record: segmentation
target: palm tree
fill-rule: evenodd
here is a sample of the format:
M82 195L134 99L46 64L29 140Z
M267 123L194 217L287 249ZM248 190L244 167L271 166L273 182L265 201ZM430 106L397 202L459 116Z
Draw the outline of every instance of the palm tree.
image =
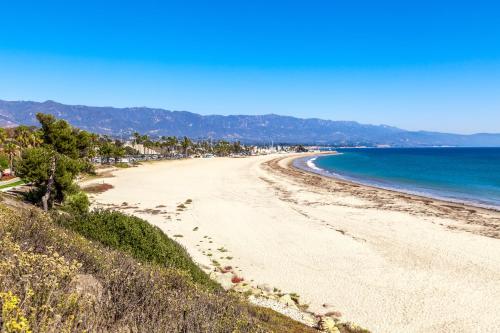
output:
M223 140L221 140L217 142L214 148L217 155L222 156L226 156L230 154L231 152L232 145L227 141Z
M187 137L185 135L182 141L181 140L181 145L184 151L184 154L187 158L188 154L188 150L189 148L192 144L191 140Z
M134 147L132 147L138 151L139 151L137 146L143 143L143 136L139 135L141 134L137 132L134 132L133 135L133 139Z
M43 136L42 138L43 133L41 131L37 130L33 132L31 136L31 146L34 147L38 147L43 144Z
M32 147L33 139L32 135L32 131L26 126L20 126L15 129L15 139L19 145L20 148L23 149Z
M167 146L169 147L169 151L172 156L173 149L178 145L178 141L177 137L173 136L169 136L167 139Z
M237 141L233 143L232 149L233 153L239 154L240 153L244 150L243 149L240 142L238 141Z
M111 141L106 140L106 141L101 142L99 146L99 155L103 158L105 159L107 164L110 164L110 159L112 156L114 152L114 146Z
M134 145L135 145L139 144L141 141L141 136L138 132L134 132L133 135L134 141L133 139Z
M11 175L15 174L14 173L13 164L14 157L15 157L18 150L18 148L14 143L10 142L4 146L4 152L8 155L9 161L9 167Z
M90 159L96 156L98 151L99 145L99 137L97 134L93 133L91 133L89 139L89 149L88 156Z
M143 155L147 154L146 153L146 145L150 146L149 145L150 140L148 135L142 135L141 138L141 140L143 144Z
M126 152L122 142L119 140L115 140L112 151L113 156L115 160L115 163L117 163L119 159L120 159L124 156Z

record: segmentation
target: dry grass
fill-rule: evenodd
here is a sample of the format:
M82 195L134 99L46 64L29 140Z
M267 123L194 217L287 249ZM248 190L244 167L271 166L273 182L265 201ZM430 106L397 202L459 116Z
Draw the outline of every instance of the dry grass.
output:
M270 310L254 307L234 296L222 291L214 291L201 288L190 280L184 271L139 262L123 252L111 250L53 223L49 217L35 210L18 209L13 211L0 203L0 295L1 331L7 331L7 325L24 327L24 331L41 332L254 332L311 332L315 331Z

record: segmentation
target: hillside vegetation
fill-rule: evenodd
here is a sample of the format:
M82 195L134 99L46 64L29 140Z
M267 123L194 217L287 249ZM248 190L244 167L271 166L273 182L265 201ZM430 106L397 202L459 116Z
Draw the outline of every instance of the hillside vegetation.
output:
M2 332L312 332L316 331L270 310L254 307L237 297L218 289L208 290L202 281L194 281L189 269L174 268L181 266L166 259L157 263L154 257L145 256L139 261L126 253L139 257L139 250L122 252L106 247L98 242L93 242L74 232L58 225L46 214L34 209L12 209L0 203L0 303L1 313L0 322ZM184 256L182 260L188 262L190 257ZM179 247L170 240L172 248ZM165 237L164 242L170 241Z
M176 268L186 271L194 282L215 290L219 286L207 276L190 258L187 252L181 245L167 237L159 228L139 218L114 211L106 210L96 210L88 213L73 215L64 214L55 219L62 225L74 230L89 239L96 240L107 246L124 251L140 261L157 264L165 267Z

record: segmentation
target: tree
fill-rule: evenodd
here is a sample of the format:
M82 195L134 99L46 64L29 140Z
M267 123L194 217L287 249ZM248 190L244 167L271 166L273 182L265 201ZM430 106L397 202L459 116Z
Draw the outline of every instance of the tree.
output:
M217 142L214 148L215 151L217 155L222 156L227 156L231 153L232 149L232 145L227 141L223 140L221 140Z
M139 151L129 146L125 146L124 149L126 155L138 155L140 154Z
M76 142L77 149L79 153L79 157L85 159L90 160L90 158L95 157L98 144L98 135L94 134L82 130L74 129L73 131L77 139Z
M101 157L106 159L106 163L109 164L110 162L110 158L113 156L114 152L114 145L109 141L103 141L105 142L101 142L99 146L99 154Z
M21 157L17 164L18 175L22 178L35 184L38 189L35 199L41 201L45 211L47 211L54 201L63 202L65 195L77 192L77 186L74 185L74 180L79 173L87 168L89 164L84 162L89 155L91 150L88 135L77 129L72 127L64 120L58 120L51 115L38 113L37 118L41 124L40 137L44 140L40 147L26 149L22 152Z
M142 137L138 132L134 132L133 135L134 140L133 138L134 145L138 145L138 144L142 143Z
M172 156L172 154L175 148L178 144L178 140L177 137L173 136L169 136L168 138L167 136L166 142L169 152Z
M38 147L42 145L43 143L43 138L42 136L43 134L41 130L37 130L33 132L32 135L31 140L32 138L32 147Z
M232 148L232 152L236 154L242 153L243 149L240 142L238 141L237 141L233 143Z
M23 151L20 159L17 165L18 175L25 180L34 184L38 189L35 200L42 202L43 208L46 212L51 205L55 202L62 202L65 196L79 191L73 182L77 175L81 172L83 165L80 161L58 153L54 150L46 147L38 147L36 148L29 148Z
M188 150L189 148L192 144L191 140L188 137L184 136L183 140L181 142L181 146L183 149L185 157L186 156L188 156Z
M144 136L143 137L143 153L146 154L146 149L150 149L154 148L155 145L153 141L146 135Z
M112 154L115 159L115 163L121 158L125 155L126 151L124 147L122 142L118 140L115 140L113 147L113 149Z
M149 144L150 140L148 135L142 135L141 137L141 141L143 145L143 155L147 154L146 153L146 146Z
M4 152L7 154L9 162L9 167L11 174L14 174L14 169L13 162L18 150L18 147L12 142L8 142L10 143L5 144L4 148Z
M42 126L42 135L44 144L50 147L58 153L72 158L76 158L80 157L79 143L77 142L78 136L70 125L65 120L58 120L52 115L38 113L37 118Z
M34 140L33 139L33 130L26 126L22 125L17 127L16 127L14 131L15 139L21 149L27 148L32 146Z

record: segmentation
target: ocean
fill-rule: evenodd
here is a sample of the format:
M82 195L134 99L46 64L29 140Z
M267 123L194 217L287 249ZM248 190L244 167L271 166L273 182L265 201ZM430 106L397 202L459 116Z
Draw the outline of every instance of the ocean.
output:
M309 157L305 160L298 160L296 165L327 176L336 177L367 185L456 202L462 202L485 207L500 209L500 148L401 148L367 149L342 149L336 150L341 154Z

